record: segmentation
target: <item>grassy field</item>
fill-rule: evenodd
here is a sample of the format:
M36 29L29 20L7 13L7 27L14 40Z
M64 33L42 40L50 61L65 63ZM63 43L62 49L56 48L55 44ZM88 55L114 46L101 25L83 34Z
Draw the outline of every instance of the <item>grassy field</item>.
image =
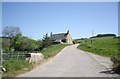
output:
M58 53L66 46L69 46L66 44L55 44L57 45L52 45L42 51L42 53L45 57L45 59L47 59L54 56Z
M118 51L118 44L119 46L118 38L112 37L103 37L99 38L92 38L92 39L93 40L91 44L91 39L84 40L82 42L78 47L80 49L84 50L85 51L92 52L92 53L100 55L109 57L113 56L117 56L120 57L120 55Z

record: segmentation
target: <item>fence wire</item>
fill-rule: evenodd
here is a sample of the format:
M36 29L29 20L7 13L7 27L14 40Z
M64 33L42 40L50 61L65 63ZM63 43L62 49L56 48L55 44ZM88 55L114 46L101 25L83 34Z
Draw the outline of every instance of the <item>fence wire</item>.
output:
M23 59L24 60L25 59L25 55L28 53L25 51L20 52L22 51L15 51L13 52L3 52L3 60L7 60L14 59L19 60Z

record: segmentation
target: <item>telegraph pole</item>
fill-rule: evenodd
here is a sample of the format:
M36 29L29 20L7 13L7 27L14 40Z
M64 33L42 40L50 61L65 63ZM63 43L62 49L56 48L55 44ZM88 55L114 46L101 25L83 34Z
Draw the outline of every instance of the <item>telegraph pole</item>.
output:
M92 29L92 36L93 38L94 31Z
M93 38L94 31L92 29L92 36ZM93 41L91 37L91 45Z

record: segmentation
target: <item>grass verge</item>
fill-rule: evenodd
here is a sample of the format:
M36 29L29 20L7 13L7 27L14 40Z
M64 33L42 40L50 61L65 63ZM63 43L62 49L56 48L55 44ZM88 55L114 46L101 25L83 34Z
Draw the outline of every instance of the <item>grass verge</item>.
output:
M100 55L109 57L114 56L120 57L120 55L118 51L118 44L119 46L118 38L112 37L103 37L99 38L92 38L93 42L92 40L92 44L90 40L92 39L87 39L87 41L82 41L82 43L77 47L80 49L85 51L92 52L92 53Z
M5 60L3 65L4 69L5 67L7 71L3 73L3 75L1 76L6 77L13 77L24 72L31 70L33 67L32 63L30 63L24 60Z
M42 51L43 56L44 54L45 59L47 59L54 56L61 51L64 47L69 46L66 44L54 44L56 45L52 45Z

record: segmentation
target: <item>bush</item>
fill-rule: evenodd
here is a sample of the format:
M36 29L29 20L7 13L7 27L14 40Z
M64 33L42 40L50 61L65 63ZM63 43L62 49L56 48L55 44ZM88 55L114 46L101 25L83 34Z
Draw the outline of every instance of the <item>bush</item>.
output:
M120 58L118 58L114 56L110 58L113 63L113 68L114 72L120 74Z
M115 73L120 74L120 62L118 66L114 68Z

